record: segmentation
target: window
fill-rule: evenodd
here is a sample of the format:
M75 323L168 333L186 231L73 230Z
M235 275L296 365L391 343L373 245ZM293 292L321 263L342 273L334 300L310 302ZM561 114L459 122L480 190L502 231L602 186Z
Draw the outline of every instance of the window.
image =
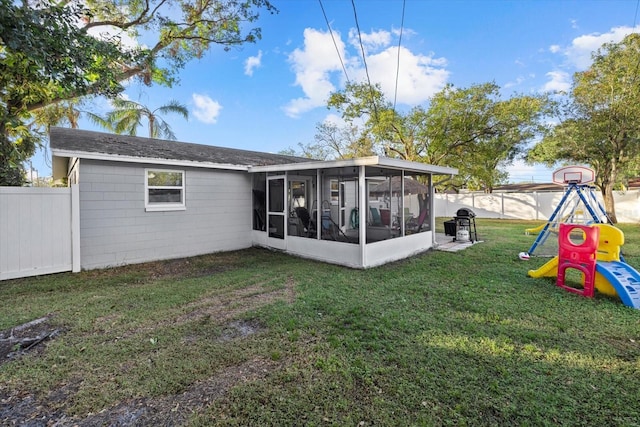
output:
M340 196L339 189L340 191L339 185L339 181L336 179L331 179L330 181L331 203L333 205L338 205L339 201L339 194Z
M145 173L146 177L145 182L145 207L146 211L158 211L181 210L185 210L185 171L169 170L145 169Z

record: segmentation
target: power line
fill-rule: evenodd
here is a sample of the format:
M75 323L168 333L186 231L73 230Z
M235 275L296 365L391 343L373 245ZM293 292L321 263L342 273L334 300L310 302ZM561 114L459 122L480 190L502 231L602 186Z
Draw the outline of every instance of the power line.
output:
M374 97L373 89L370 78L366 61L366 56L362 40L361 31L359 25L357 13L355 4L354 0L351 0L359 41L360 46L362 54L364 66L368 84L370 89L371 97L371 101L373 109L375 122L378 123L378 115L377 106Z
M345 66L335 39L334 34L324 9L322 2L322 0L318 0L327 26L331 35L332 40L340 61L346 79L349 84L350 82Z
M396 106L398 87L399 76L400 58L400 54L402 39L404 23L406 0L403 1L401 24L399 39L398 44L397 62L396 75L395 85L394 98L393 109L395 113Z

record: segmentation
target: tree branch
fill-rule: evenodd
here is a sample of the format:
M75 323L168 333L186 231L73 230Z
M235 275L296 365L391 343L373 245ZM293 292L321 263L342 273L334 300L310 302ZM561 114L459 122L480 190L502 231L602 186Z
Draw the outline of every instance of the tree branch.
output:
M140 13L138 17L128 22L122 22L114 20L110 20L91 22L87 23L84 27L84 29L89 29L94 27L105 26L113 26L120 29L125 30L133 26L139 25L143 25L149 23L153 18L161 6L165 4L167 0L161 0L151 13L146 16L150 8L148 0L145 0L145 6L144 10Z

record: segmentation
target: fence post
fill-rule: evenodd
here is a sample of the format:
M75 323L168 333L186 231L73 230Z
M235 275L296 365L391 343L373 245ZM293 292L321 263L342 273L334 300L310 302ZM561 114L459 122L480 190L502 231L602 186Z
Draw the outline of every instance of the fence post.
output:
M79 191L79 184L71 184L71 218L72 262L72 272L80 272L81 268L80 253L80 214Z

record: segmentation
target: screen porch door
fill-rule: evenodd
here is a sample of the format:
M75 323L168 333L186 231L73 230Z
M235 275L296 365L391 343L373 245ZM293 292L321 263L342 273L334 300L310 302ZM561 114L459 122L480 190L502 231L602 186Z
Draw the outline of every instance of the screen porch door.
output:
M285 249L285 245L284 241L286 233L285 229L286 219L286 208L285 204L286 184L286 180L284 176L267 177L267 226L269 245L275 248L281 249Z

